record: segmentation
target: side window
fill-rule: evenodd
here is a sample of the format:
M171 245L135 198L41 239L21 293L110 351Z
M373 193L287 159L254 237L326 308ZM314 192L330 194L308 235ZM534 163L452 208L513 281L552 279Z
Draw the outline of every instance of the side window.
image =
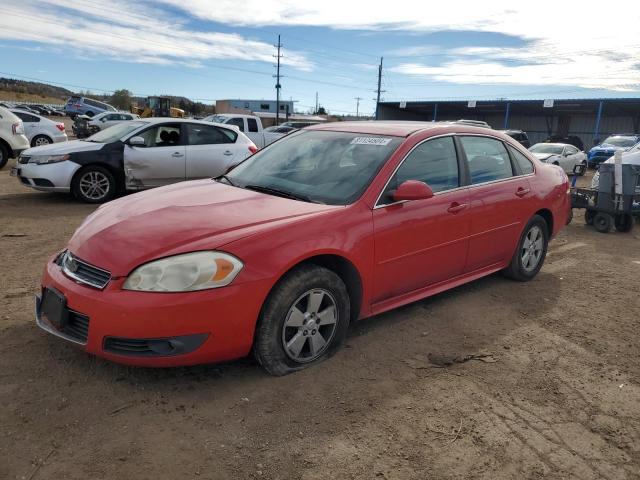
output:
M114 114L109 114L106 116L106 120L109 121L115 121L120 120L120 115Z
M225 123L232 125L238 126L241 132L244 132L244 119L242 118L233 118L231 119Z
M578 149L573 146L567 146L566 149L567 154L571 155L576 154L578 153Z
M532 162L516 149L510 146L507 146L512 156L519 168L522 174L525 175L533 173L534 170Z
M39 118L29 114L20 112L13 112L16 116L20 118L23 122L39 122Z
M187 124L186 126L188 142L188 145L204 145L219 144L234 143L237 137L236 133L230 130L205 125L195 124Z
M163 124L150 128L139 134L139 135L145 139L145 147L168 147L181 144L180 131L180 124Z
M258 127L257 120L253 118L248 118L247 121L248 127L248 131L251 132L258 132Z
M461 136L460 139L466 155L470 173L472 184L478 184L508 178L514 175L508 153L504 145L501 141L487 137L475 136Z
M392 203L391 195L393 191L397 189L400 184L408 180L416 180L421 181L429 185L434 193L448 190L459 187L459 177L457 157L453 137L444 137L426 141L419 145L407 156L390 181L381 197L380 204Z

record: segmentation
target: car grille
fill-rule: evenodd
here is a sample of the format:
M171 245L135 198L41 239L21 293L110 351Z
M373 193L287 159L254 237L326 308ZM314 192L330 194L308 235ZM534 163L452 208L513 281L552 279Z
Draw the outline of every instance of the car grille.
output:
M110 272L91 265L74 256L71 252L67 251L59 258L59 263L65 275L78 282L98 289L102 289L106 287L111 278Z
M104 350L113 353L138 356L150 356L157 355L156 351L152 350L149 339L137 339L123 338L109 337L105 339Z
M70 310L68 312L68 318L67 322L63 328L62 332L84 343L86 343L88 337L89 321L89 317L74 311Z
M20 156L18 160L18 163L23 164L27 164L29 161L31 157L29 156Z

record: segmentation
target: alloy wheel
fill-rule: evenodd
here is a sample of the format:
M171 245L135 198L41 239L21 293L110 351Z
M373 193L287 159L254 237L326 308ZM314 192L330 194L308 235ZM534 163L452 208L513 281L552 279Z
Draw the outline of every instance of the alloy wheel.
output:
M34 145L34 146L38 146L49 145L51 142L45 137L39 137L35 140Z
M83 174L79 181L79 188L82 195L91 200L100 200L107 196L110 188L110 180L101 172L95 171L91 171Z
M331 343L335 334L338 318L338 311L336 301L331 293L323 289L312 289L303 294L293 303L286 316L282 331L282 345L288 357L299 363L308 363L318 358L324 353Z
M544 243L543 231L537 226L535 225L530 228L525 237L521 249L521 260L523 269L528 272L533 271L538 265L542 256Z

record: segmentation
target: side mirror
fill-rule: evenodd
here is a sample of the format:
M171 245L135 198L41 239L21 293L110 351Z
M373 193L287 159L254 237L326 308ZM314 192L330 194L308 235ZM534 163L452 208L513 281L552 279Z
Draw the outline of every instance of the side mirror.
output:
M395 202L425 199L433 197L433 190L426 183L414 180L408 180L403 182L393 194L393 198Z
M128 141L129 146L140 146L142 147L146 145L145 142L144 138L139 136L133 136L135 137L131 137Z

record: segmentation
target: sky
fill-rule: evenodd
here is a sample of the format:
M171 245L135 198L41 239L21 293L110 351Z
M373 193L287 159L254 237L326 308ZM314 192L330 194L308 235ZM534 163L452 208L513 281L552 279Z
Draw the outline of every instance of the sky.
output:
M141 1L109 0L25 0L0 3L0 76L47 82L71 89L107 93L123 87L138 95L170 94L210 103L218 99L275 99L275 45L280 34L282 43L281 98L296 100L296 111L313 110L317 92L319 104L335 114L355 114L359 96L359 114L374 113L378 66L383 56L382 97L384 101L579 98L640 96L640 10L632 1L619 1L611 8L601 3L595 10L587 3L550 1L522 2L477 1L435 2L402 0L387 1L309 0L172 0Z

